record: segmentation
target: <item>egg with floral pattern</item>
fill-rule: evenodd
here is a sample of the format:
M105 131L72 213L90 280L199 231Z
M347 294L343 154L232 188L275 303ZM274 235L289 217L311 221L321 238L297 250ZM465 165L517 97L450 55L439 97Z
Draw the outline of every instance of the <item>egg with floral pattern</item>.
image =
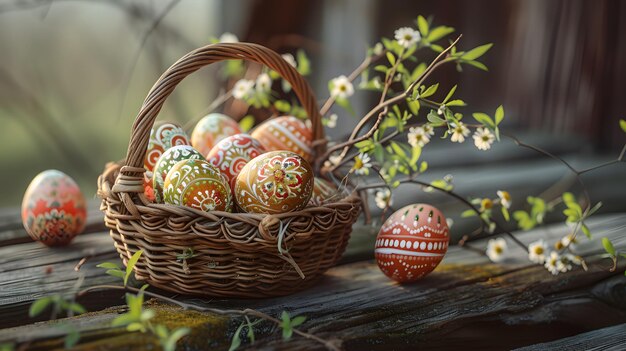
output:
M80 189L74 180L59 170L47 170L37 175L31 182L26 191L22 202L21 215L24 227L32 239L39 241L48 246L65 246L77 235L83 231L85 225L87 213L85 199Z
M220 140L233 135L241 133L241 130L238 123L231 118L223 114L217 113L211 113L200 120L196 125L191 134L191 145L203 155L206 156L210 151Z
M292 116L283 116L271 119L261 124L252 131L251 136L259 141L268 151L285 150L291 151L300 155L308 161L312 161L312 147L313 135L312 130L308 127L304 121Z
M198 209L206 212L215 211L224 211L231 212L233 205L233 200L230 188L227 181L215 166L203 159L186 159L178 162L171 168L164 180L163 198L165 203L186 206Z
M156 202L163 203L163 196L164 182L165 178L174 165L180 161L188 159L197 159L204 160L203 154L201 154L190 145L179 145L171 148L165 151L158 160L152 176L152 186Z
M232 189L234 190L235 181L242 168L251 160L265 152L264 148L258 141L247 134L241 133L223 139L213 147L206 157L208 161L217 167L223 175L227 178Z
M401 208L389 217L382 226L375 242L375 257L378 265L382 272L390 278L399 282L412 282L426 275L435 269L442 259L447 251L449 240L449 229L444 215L436 208L427 204L418 203Z
M330 182L317 176L314 180L314 184L313 193L309 202L309 206L320 206L327 202L340 198L340 193L337 187Z
M188 145L190 144L188 136L182 128L176 123L160 121L155 123L151 131L145 159L144 160L144 168L149 171L153 171L156 163L165 150L178 145Z
M273 151L258 156L246 164L237 177L235 185L235 198L240 209L249 213L256 213L277 214L301 209L305 207L309 201L313 191L314 177L311 166L302 156L290 151Z

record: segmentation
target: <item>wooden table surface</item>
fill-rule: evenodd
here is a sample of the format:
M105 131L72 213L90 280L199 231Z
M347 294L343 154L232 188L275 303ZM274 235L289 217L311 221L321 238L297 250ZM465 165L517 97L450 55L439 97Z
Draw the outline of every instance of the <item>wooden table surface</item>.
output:
M202 299L180 296L174 298L199 305L223 308L253 308L277 317L285 309L293 316L302 314L308 318L301 329L326 339L338 339L345 350L449 349L455 347L466 349L583 349L626 349L626 281L623 264L614 272L609 271L610 261L599 257L603 251L598 240L591 242L583 239L576 249L592 263L587 272L577 266L572 272L553 276L541 266L530 264L524 251L509 241L512 258L501 264L493 264L484 256L463 248L451 247L441 265L430 275L414 284L400 285L388 279L380 272L372 258L376 229L357 224L342 263L327 272L313 288L287 297L259 300ZM69 247L52 249L30 241L21 227L17 210L0 212L0 344L8 342L27 349L51 349L63 347L62 338L66 332L58 323L28 318L28 308L35 299L52 294L72 292L79 276L84 277L82 287L119 282L94 266L105 261L119 261L111 240L101 223L102 216L94 209L90 214L88 232L79 236ZM81 330L81 340L76 349L151 349L155 342L148 336L109 327L110 321L125 309L121 291L104 291L88 294L79 300L91 313L60 321ZM154 301L149 301L159 321L171 327L184 323L192 327L193 333L181 341L181 350L228 349L232 335L241 320L189 311ZM261 323L254 346L244 343L240 349L323 350L323 345L298 336L285 343L280 338L280 332L268 324ZM596 238L609 237L620 250L626 248L626 214L598 215L588 223ZM563 224L556 224L519 234L519 238L526 244L542 237L553 242L568 230ZM77 272L74 267L86 256L87 261ZM475 244L484 248L485 242Z

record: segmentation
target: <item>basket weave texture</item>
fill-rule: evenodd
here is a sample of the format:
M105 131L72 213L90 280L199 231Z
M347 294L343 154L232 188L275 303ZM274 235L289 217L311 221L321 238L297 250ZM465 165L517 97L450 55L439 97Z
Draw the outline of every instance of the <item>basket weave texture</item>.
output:
M360 213L361 201L355 194L347 195L340 200L317 207L308 207L299 211L273 215L200 211L189 207L152 203L143 196L143 164L151 128L167 97L186 76L211 63L231 59L241 59L263 64L274 70L290 83L311 121L316 155L322 155L327 144L315 98L308 84L300 74L277 53L260 45L248 43L220 43L199 48L182 57L163 74L151 89L133 125L126 159L119 163L109 163L98 180L98 193L102 200L101 210L105 212L105 221L120 257L125 263L137 250L144 250L134 269L137 278L159 288L178 293L205 296L234 297L270 297L290 294L311 285L318 277L337 262L345 250L353 225ZM194 256L179 260L181 254L191 248Z

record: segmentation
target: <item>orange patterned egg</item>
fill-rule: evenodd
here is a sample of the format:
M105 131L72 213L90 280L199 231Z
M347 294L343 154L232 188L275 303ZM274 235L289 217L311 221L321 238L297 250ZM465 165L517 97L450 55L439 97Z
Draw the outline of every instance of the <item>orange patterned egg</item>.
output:
M289 116L284 116L271 119L263 123L253 130L251 136L259 141L268 151L287 150L294 152L302 156L308 161L312 161L312 143L313 135L311 129L301 120L295 117Z
M191 145L203 155L206 156L215 145L221 140L229 136L241 133L241 130L237 122L231 118L223 114L217 113L211 113L200 120L196 125L191 135Z
M400 282L410 282L418 279L433 271L443 258L447 251L449 240L449 229L444 215L436 208L430 205L419 203L407 206L395 212L382 226L375 244L375 255L377 263L382 272L390 278Z
M314 184L313 193L311 198L309 202L309 206L319 206L323 205L326 201L338 200L341 196L341 195L337 187L336 187L330 182L317 176L314 180Z
M24 227L32 239L39 241L48 246L62 246L67 244L84 229L87 211L84 197L79 187L69 176L57 170L48 170L39 174L32 180L25 193L22 204L21 215Z
M144 168L149 171L153 171L157 161L164 151L174 146L181 145L188 145L190 144L188 136L180 126L174 123L159 121L161 122L156 122L151 130L146 156L144 162Z
M217 167L228 180L233 191L236 178L242 169L249 161L265 152L265 148L256 140L249 135L244 133L231 136L221 140L218 144L213 147L206 157L208 161Z
M155 199L157 202L162 203L163 199L164 179L175 164L182 160L189 159L197 159L204 160L204 157L196 150L192 146L186 145L179 145L166 150L159 159L156 164L152 178L152 186Z
M231 211L233 206L233 200L230 188L227 181L217 168L205 160L193 159L186 159L175 164L168 173L164 181L164 189L163 194L164 202L169 204L186 206L198 209L206 212L213 211Z
M304 158L297 154L289 151L274 151L260 155L246 164L237 177L235 187L235 195L238 206L245 212L275 214L298 210L304 208L310 199L313 189L314 178L311 166Z

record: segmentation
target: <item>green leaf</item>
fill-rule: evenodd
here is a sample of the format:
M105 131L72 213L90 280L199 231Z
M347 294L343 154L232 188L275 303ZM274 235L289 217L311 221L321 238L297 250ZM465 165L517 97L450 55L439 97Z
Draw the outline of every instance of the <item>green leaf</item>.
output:
M117 269L109 269L111 270L107 270L105 273L112 276L120 278L124 278L125 274L124 271Z
M391 147L396 154L402 158L406 160L407 156L405 152L396 142L392 141L391 140L390 145Z
M296 327L304 323L307 317L305 316L298 316L294 318L293 319L291 322L292 327Z
M304 51L305 50L299 49L301 50L298 50L296 55L297 65L297 69L300 74L304 76L309 75L311 71L310 65L310 61Z
M409 109L414 116L417 116L419 112L420 106L420 104L418 100L408 100L407 103L407 107L408 105Z
M500 123L504 118L504 110L502 105L501 105L496 109L495 116L495 124L497 125L501 124Z
M426 40L432 42L436 41L444 37L453 32L454 32L454 28L450 27L442 26L438 26L430 31L429 35L427 36Z
M67 306L67 308L68 310L73 311L73 312L78 314L82 314L87 312L85 308L80 304L75 302L71 303Z
M465 60L474 60L484 55L493 45L492 43L488 43L477 47L465 53L461 58Z
M255 123L255 119L253 115L246 115L246 116L242 118L239 122L240 129L244 132L249 132L247 131L251 130Z
M336 103L347 111L353 116L357 115L356 114L349 100L344 98L337 98L336 101Z
M438 53L439 53L443 52L444 48L442 46L434 44L431 44L430 48L434 51Z
M291 104L288 102L284 100L278 100L274 102L274 107L280 112L286 113L286 112L290 111L291 107Z
M622 119L620 119L619 123L622 130L626 133L626 120Z
M462 218L466 218L476 216L476 212L474 210L470 209L469 209L462 212L461 215Z
M418 28L422 36L422 37L426 37L429 33L429 26L427 21L422 15L418 16L417 21Z
M591 233L589 229L586 224L582 223L581 224L581 231L585 234L588 239L591 239Z
M466 104L463 100L457 99L450 101L446 103L446 106L466 106Z
M492 129L496 127L493 121L487 114L478 112L477 113L473 113L472 115L476 121Z
M179 340L190 333L192 329L184 327L180 327L180 328L175 329L169 336L166 341L162 346L163 346L164 351L174 351L176 350L176 346Z
M440 83L436 83L436 84L430 86L419 96L425 98L431 96L435 94L438 88L439 84Z
M425 172L428 168L428 163L426 161L422 161L424 162L421 162L419 172L421 173Z
M464 63L468 64L484 71L489 71L487 66L482 63L478 61L461 61Z
M432 123L434 127L443 125L445 124L445 120L438 116L436 112L433 110L431 110L427 116L428 121Z
M412 147L411 160L408 162L412 165L415 165L421 156L422 148L418 145L414 147ZM424 166L424 162L422 162L422 166ZM422 172L421 169L420 172Z
M126 268L126 272L124 278L124 286L126 286L129 278L135 265L143 252L143 250L138 250L129 260Z
M448 93L446 97L443 102L445 104L453 95L457 88L457 85L454 85L450 91Z
M120 267L118 264L110 262L104 262L99 264L95 267L101 268L110 269L120 269Z
M504 218L507 222L510 220L510 217L508 209L506 207L502 206L501 209L502 214Z
M65 349L70 349L74 347L78 342L80 339L80 334L78 330L74 329L73 329L65 336L64 341L64 345Z
M386 56L391 65L395 65L396 59L394 55L391 52L387 51L386 54Z
M604 237L603 239L602 237L602 242L603 246L607 253L608 253L613 257L617 256L616 255L616 252L614 247L612 243L608 238Z
M42 312L53 302L53 298L51 297L44 297L34 301L31 305L29 311L29 317L34 317L38 315Z
M564 194L563 192L562 198L564 203L569 206L574 203L577 203L573 194L569 192L565 192Z

